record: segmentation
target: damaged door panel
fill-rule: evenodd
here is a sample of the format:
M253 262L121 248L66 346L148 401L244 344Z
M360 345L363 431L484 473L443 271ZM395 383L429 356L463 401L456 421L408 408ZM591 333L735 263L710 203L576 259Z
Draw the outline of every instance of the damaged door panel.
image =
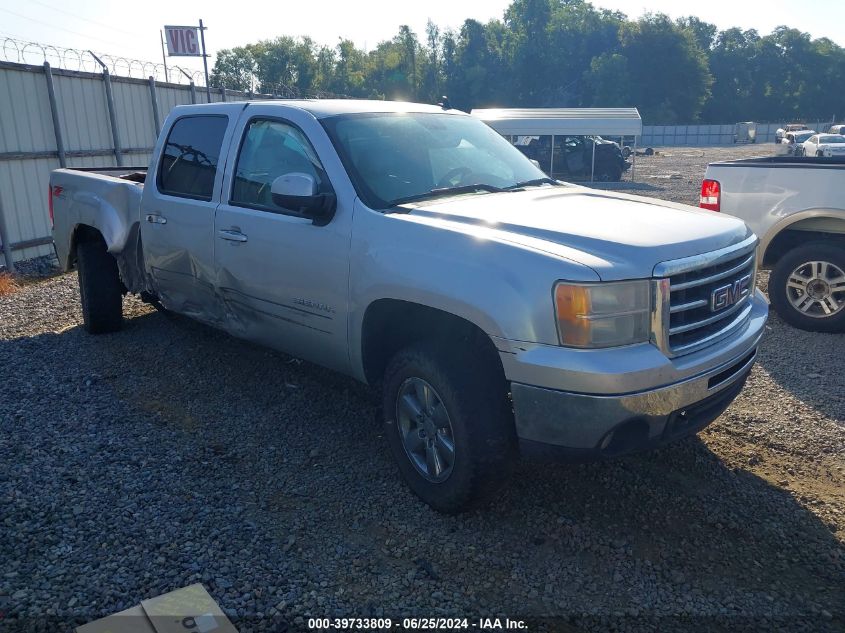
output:
M151 277L159 299L166 308L218 325L222 317L215 309L218 304L214 297L214 215L218 200L214 193L222 180L222 171L219 166L224 139L234 125L227 116L217 114L183 117L175 121L164 144L156 171L148 176L146 205L140 218L140 228L146 260L146 270Z
M348 287L348 235L340 225L316 226L313 221L277 204L271 192L273 181L286 174L305 174L311 177L320 191L331 191L331 185L316 152L300 130L289 122L270 118L255 117L246 121L233 144L240 140L238 154L224 181L223 201L217 209L215 221L215 254L217 290L228 329L232 334L262 343L321 364L344 370L348 367L346 316L346 295Z

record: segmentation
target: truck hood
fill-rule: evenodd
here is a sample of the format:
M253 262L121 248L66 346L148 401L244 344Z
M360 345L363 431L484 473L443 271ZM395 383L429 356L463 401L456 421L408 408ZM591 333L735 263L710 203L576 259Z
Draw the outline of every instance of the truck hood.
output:
M540 187L522 191L487 194L473 194L406 205L407 220L470 233L481 239L496 239L522 247L541 251L589 266L605 281L650 277L658 263L717 250L742 241L750 232L742 220L697 208L648 198L601 191L578 186L562 187Z

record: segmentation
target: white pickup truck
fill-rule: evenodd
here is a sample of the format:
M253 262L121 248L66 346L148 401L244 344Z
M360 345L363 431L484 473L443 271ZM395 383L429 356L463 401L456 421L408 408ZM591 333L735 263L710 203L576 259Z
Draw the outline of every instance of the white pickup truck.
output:
M845 332L845 158L807 157L764 157L713 163L708 166L701 190L700 207L740 217L759 236L758 259L760 266L771 269L769 295L773 308L786 321L796 327L812 331Z
M477 119L458 111L406 103L320 100L209 104L174 108L165 123L148 170L55 170L50 189L57 254L64 269L78 268L85 328L94 334L120 329L122 295L128 292L211 325L380 386L386 435L402 476L414 492L439 511L456 512L491 495L520 451L594 458L640 450L693 434L718 417L740 390L754 362L769 306L754 284L756 238L742 221L685 206L592 190L550 180L513 146Z

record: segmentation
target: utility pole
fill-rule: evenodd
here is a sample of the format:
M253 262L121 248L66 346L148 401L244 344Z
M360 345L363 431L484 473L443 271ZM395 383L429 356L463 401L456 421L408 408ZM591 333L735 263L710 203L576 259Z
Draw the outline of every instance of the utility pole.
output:
M211 93L209 84L209 80L207 64L207 55L204 34L205 28L202 19L200 19L199 24L201 39L203 61L206 87L207 101L209 104L211 101Z
M162 29L160 29L160 38L162 55L164 68L165 78L166 82L170 83L169 82L168 69L166 61L165 46L164 38Z

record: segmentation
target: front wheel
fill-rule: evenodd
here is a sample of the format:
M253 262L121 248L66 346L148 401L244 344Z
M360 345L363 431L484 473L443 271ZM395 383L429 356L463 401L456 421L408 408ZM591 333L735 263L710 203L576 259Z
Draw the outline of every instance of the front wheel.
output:
M845 249L834 244L823 242L805 244L785 254L776 264L771 274L769 293L772 305L777 313L787 322L800 329L823 332L845 332Z
M491 363L482 361L487 355L458 344L429 341L409 346L395 355L388 367L384 378L383 407L389 445L402 477L412 491L435 510L447 513L458 513L489 499L507 478L516 454L515 429L505 381L500 370Z

